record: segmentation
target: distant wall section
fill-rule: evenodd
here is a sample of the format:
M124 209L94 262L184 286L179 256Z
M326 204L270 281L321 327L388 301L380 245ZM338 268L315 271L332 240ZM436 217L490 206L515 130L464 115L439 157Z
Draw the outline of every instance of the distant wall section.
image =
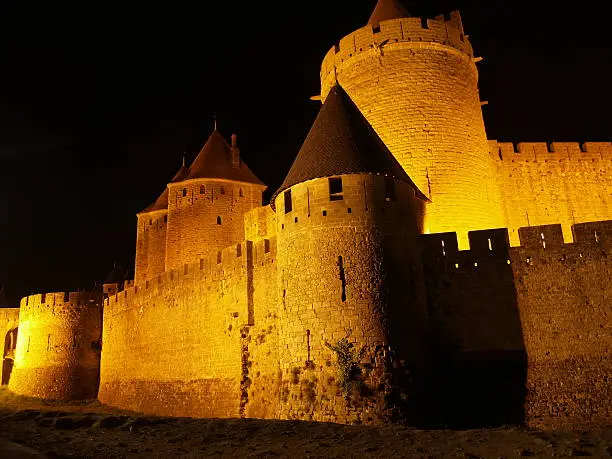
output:
M9 385L10 390L19 394L48 399L85 399L96 398L99 384L99 368L101 344L102 308L102 296L98 294L84 293L65 293L61 292L29 296L21 300L18 337L13 372Z
M566 142L540 143L501 143L490 141L491 154L497 174L497 179L501 192L501 205L504 212L505 226L509 228L511 245L519 245L518 228L522 227L554 224L561 223L565 240L572 241L571 226L576 223L606 220L612 218L612 142L589 142L582 144Z

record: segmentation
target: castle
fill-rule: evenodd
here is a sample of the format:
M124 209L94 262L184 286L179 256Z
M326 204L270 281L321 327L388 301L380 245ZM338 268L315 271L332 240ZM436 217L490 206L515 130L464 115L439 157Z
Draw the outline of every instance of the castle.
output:
M263 201L265 186L241 159L237 136L228 141L215 129L192 164L183 165L153 204L138 213L135 278L109 277L101 293L47 293L22 298L19 309L0 309L0 332L4 337L2 381L15 393L51 399L97 398L107 405L158 415L212 417L246 417L368 423L398 420L428 426L496 425L510 423L562 428L610 423L612 229L611 180L612 142L499 143L486 137L479 95L477 62L458 12L432 18L413 17L395 0L379 0L367 25L341 39L324 57L321 69L321 109L284 182L266 206Z

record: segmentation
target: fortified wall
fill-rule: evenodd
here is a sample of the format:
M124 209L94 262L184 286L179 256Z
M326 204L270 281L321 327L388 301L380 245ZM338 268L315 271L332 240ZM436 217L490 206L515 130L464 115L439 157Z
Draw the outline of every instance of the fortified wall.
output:
M522 227L561 223L565 240L572 241L573 235L570 227L578 222L600 221L612 218L612 175L610 171L612 167L612 142L587 142L583 144L567 142L537 143L500 143L496 141L489 141L492 161L501 195L500 207L504 213L505 226L509 228L511 245L519 245L518 229Z
M604 423L611 418L607 402L611 395L607 378L611 371L609 330L612 325L609 313L612 266L609 254L612 237L611 221L573 225L573 244L564 241L560 224L519 229L521 247L510 247L507 229L470 232L470 250L459 251L456 233L420 235L428 313L432 338L431 355L433 363L429 387L411 395L427 401L427 421L441 425L484 425L527 422L535 426L573 428ZM164 274L108 299L105 306L100 401L115 406L158 415L316 419L340 422L356 422L355 412L344 397L337 373L337 355L323 345L313 352L313 337L302 330L293 332L296 318L288 315L277 260L276 237L263 238L262 226L268 223L271 212L263 208L249 212L247 231L260 237L228 248L213 257ZM356 344L358 338L350 335L337 303L338 313L325 314L325 332L332 344L345 338ZM302 345L305 361L286 372L281 365L286 350L279 337ZM365 376L371 373L373 364L367 358L358 363ZM327 376L325 381L315 377L316 369ZM347 293L360 279L350 279Z
M19 316L19 330L16 348L14 366L9 383L9 389L18 394L48 399L87 399L96 398L99 384L99 372L101 345L102 309L102 295L93 293L71 292L61 292L29 296L21 300Z
M507 230L470 232L470 251L457 251L457 236L453 233L422 236L424 265L431 327L436 351L437 372L435 376L441 394L442 416L452 425L468 412L481 423L504 424L525 419L530 425L559 428L571 428L609 423L611 390L607 381L612 370L610 354L612 320L610 313L612 266L610 251L612 244L612 221L579 224L571 227L574 243L564 241L560 225L519 228L520 247L509 247Z

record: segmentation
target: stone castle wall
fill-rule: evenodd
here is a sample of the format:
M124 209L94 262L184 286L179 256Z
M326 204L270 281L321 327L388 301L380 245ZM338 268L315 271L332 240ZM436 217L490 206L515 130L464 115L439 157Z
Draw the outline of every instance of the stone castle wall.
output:
M238 416L244 409L246 397L241 395L248 375L247 367L243 369L243 359L247 359L249 330L253 323L255 295L263 307L271 302L265 297L273 292L267 288L274 285L274 277L266 279L265 289L261 280L254 282L253 255L258 254L258 262L273 266L270 241L263 240L254 247L252 242L241 242L200 261L163 274L131 288L109 299L105 306L100 398L103 403L152 414L186 416ZM274 275L274 268L270 267L261 271L265 275Z
M89 293L65 293L61 292L30 296L20 300L19 329L13 372L9 384L10 390L18 394L49 399L85 399L96 398L99 384L99 368L101 344L102 310L102 295Z
M612 324L609 312L612 268L609 252L612 241L612 222L598 222L573 225L574 243L564 243L560 224L519 229L521 246L509 248L507 230L482 231L470 233L471 251L457 251L457 239L454 233L423 236L425 270L430 317L438 367L435 378L440 390L441 416L451 425L468 413L486 424L516 423L524 419L531 425L551 428L576 428L603 424L610 421L609 401L611 393L607 380L612 369L609 330Z
M2 359L0 369L0 381L2 385L7 385L12 372L14 357L14 353L18 331L19 313L19 308L0 308L0 350Z
M201 258L206 257L230 245L238 243L244 239L244 214L253 208L261 206L264 186L221 180L205 179L207 180L190 180L169 185L169 201L165 267L166 271L181 268L186 264L197 262Z
M565 240L572 241L571 226L575 223L606 220L612 218L612 177L610 173L612 166L612 142L587 142L582 145L568 142L538 143L500 143L490 140L491 156L493 160L502 199L500 204L504 211L505 226L510 229L510 240L512 245L519 245L518 228L522 227L561 223Z
M503 227L503 220L499 205L499 194L488 157L488 148L478 89L478 73L470 44L464 34L459 13L453 13L448 21L441 17L434 19L406 18L381 22L378 28L368 25L343 38L325 57L321 69L322 100L337 81L343 87L421 191L431 199L425 221L426 232L457 231L462 249L467 246L467 230Z

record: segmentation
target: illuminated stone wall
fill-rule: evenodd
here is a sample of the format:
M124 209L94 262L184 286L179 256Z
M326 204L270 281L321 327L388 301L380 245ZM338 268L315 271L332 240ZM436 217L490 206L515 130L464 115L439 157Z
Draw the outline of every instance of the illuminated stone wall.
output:
M505 225L510 231L510 240L512 245L519 245L518 228L525 226L535 226L561 223L566 241L572 241L571 225L577 223L606 220L612 218L612 176L610 172L612 165L612 142L588 142L584 144L556 142L550 144L542 143L520 143L516 145L491 141L490 146L502 199L501 203L504 213Z
M166 241L168 215L167 210L161 210L138 215L136 256L135 269L135 283L139 284L146 280L157 276L165 271Z
M106 404L157 415L230 417L239 415L241 410L242 350L241 336L244 328L248 331L249 321L252 316L252 290L248 286L252 262L252 243L242 243L225 249L213 256L165 273L126 290L111 298L105 304L100 400Z
M337 79L421 191L431 199L425 219L425 232L453 231L458 233L461 248L467 247L467 230L503 227L503 220L499 203L499 190L496 186L488 155L488 147L477 84L478 74L471 46L464 33L459 13L454 12L447 21L442 16L435 19L405 18L381 22L379 29L368 25L341 39L324 58L321 70L322 97L323 101Z
M14 367L9 385L10 390L18 394L49 399L81 399L96 398L99 382L99 369L101 342L102 310L102 296L98 294L84 293L65 293L61 292L29 296L21 300L19 322L19 329Z
M2 384L7 384L9 378L13 367L14 353L15 344L13 341L18 336L14 331L18 328L19 314L19 308L0 308L0 349L2 361L0 368L0 380Z
M522 246L509 248L507 229L470 233L471 251L457 251L457 237L453 233L422 236L423 258L427 283L429 314L436 351L437 370L432 377L439 393L439 415L447 424L460 423L471 417L476 425L493 425L517 423L524 419L532 426L552 428L578 428L605 424L610 418L610 388L607 382L612 366L610 355L610 308L612 265L609 254L612 241L612 221L574 225L575 243L564 243L560 225L519 229Z
M197 262L201 258L213 254L229 245L238 243L244 239L244 216L246 212L261 205L264 186L220 180L210 180L192 180L170 184L169 191L168 223L165 267L167 271L180 268L185 264Z
M278 340L282 381L280 415L281 419L298 419L340 422L376 422L388 416L385 397L388 393L387 379L391 362L391 346L399 351L409 350L397 356L409 368L419 356L420 332L425 329L424 304L417 303L414 243L422 211L422 202L415 197L413 188L404 182L392 181L396 191L397 201L385 199L385 177L373 175L342 175L343 193L342 200L330 200L328 178L311 180L291 187L292 210L286 211L283 192L276 199L278 250L278 267L280 295ZM339 373L338 354L326 345L337 346L344 337L351 343L355 367L364 373L359 379L364 385L355 385L350 375ZM402 326L402 348L391 332L390 324ZM349 387L349 391L342 390L344 382Z

